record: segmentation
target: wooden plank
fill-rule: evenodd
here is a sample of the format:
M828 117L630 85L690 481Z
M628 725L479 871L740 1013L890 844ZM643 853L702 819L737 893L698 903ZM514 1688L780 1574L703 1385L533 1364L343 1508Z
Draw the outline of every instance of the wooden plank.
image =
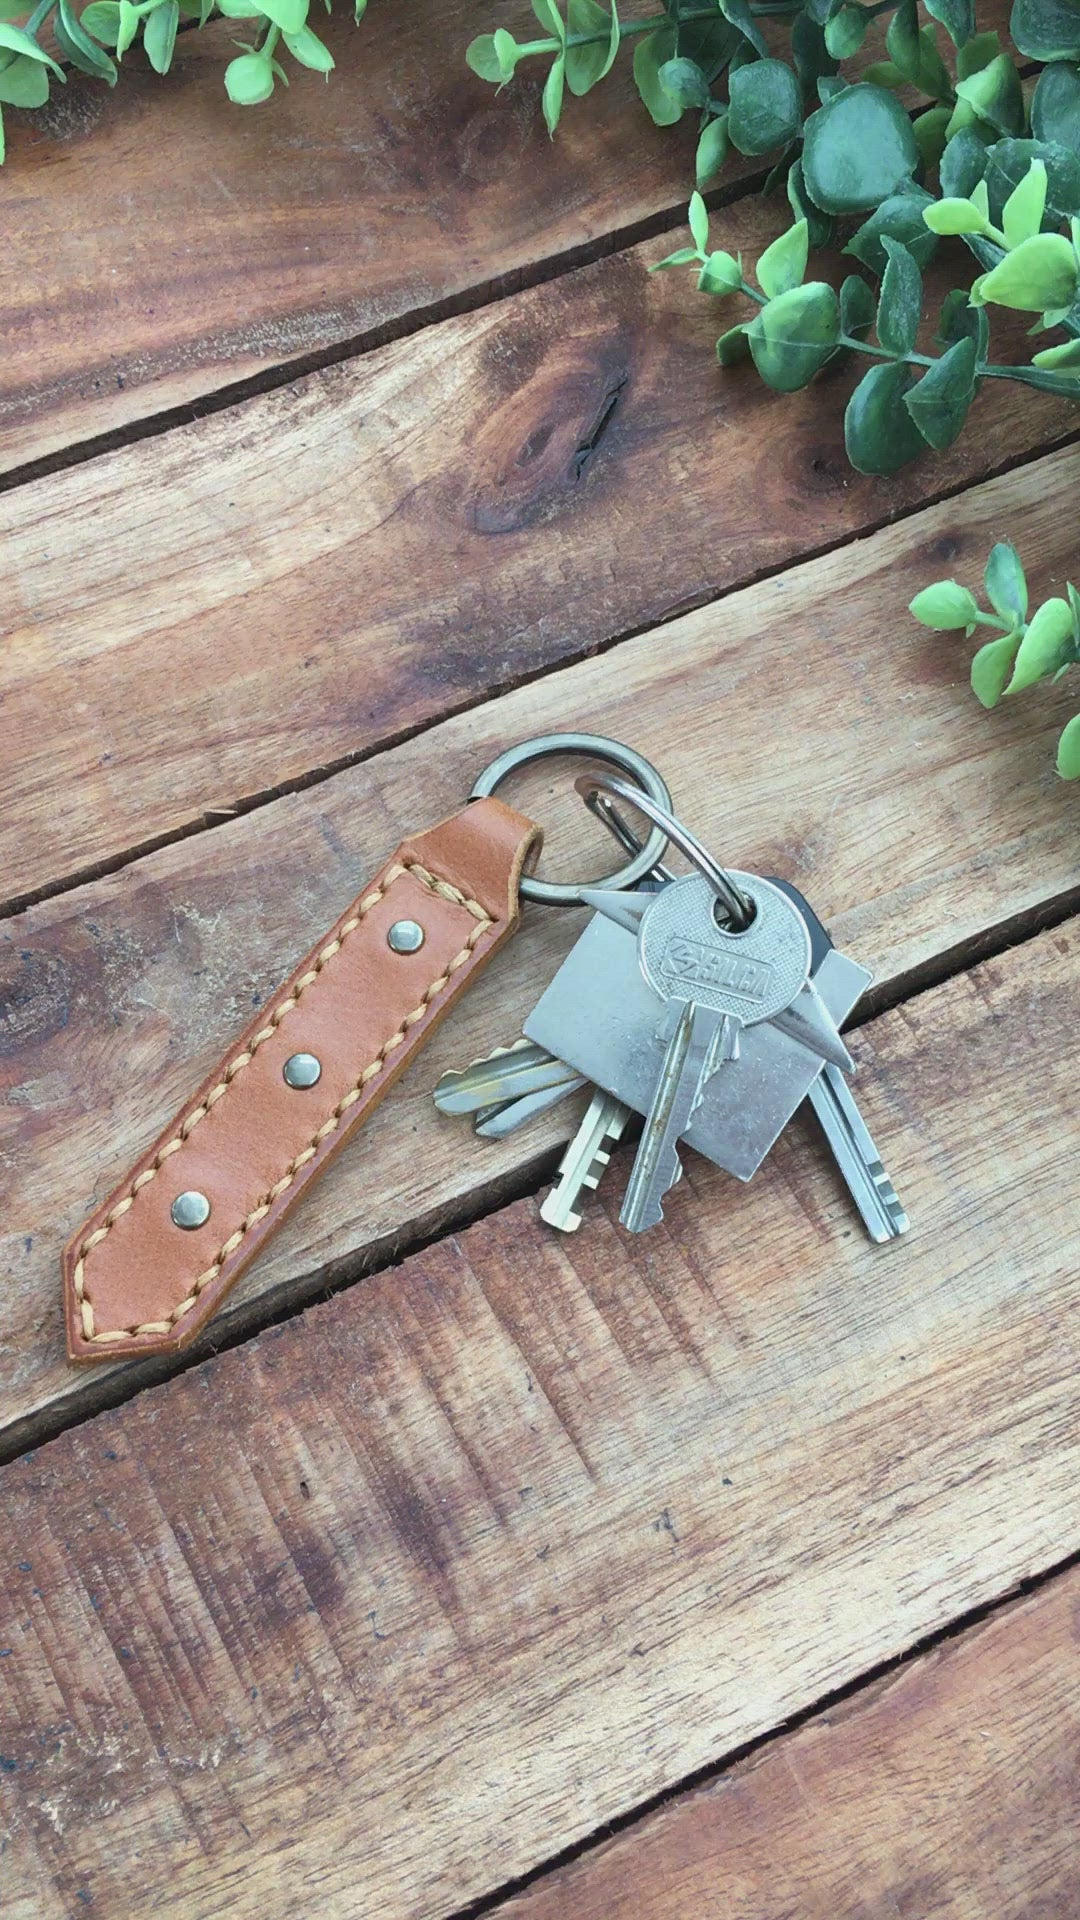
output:
M696 1920L705 1912L721 1920L773 1920L779 1914L824 1920L840 1915L915 1915L924 1920L1026 1920L1037 1914L1075 1920L1078 1904L1076 1851L1080 1670L1076 1623L1080 1610L1080 1572L1073 1567L1032 1598L1020 1601L805 1726L756 1757L494 1911L503 1920Z
M482 1895L1012 1586L1080 1546L1080 1464L1073 1301L1080 1248L1080 1165L1059 1148L1078 1120L1075 1064L1061 1044L1080 987L1080 924L1072 922L901 1006L861 1036L865 1105L916 1221L908 1241L876 1250L851 1221L823 1152L800 1130L745 1189L696 1164L670 1202L665 1231L636 1241L616 1228L619 1177L576 1240L549 1236L528 1200L65 1437L3 1471L4 1715L7 1911L27 1920L90 1908L110 1920L156 1915L306 1913L430 1920Z
M966 688L967 643L917 629L904 609L915 589L948 568L970 576L995 532L1015 535L1032 564L1033 590L1042 593L1073 562L1072 523L1059 504L1076 493L1080 451L1059 454L814 562L454 719L359 767L26 912L3 927L5 1006L0 1152L8 1179L2 1243L9 1278L0 1356L0 1425L42 1422L116 1384L113 1375L75 1373L64 1362L58 1271L61 1243L181 1103L234 1035L405 833L459 805L481 766L512 741L555 727L588 727L635 743L665 769L682 813L724 857L796 879L852 950L889 983L1076 886L1075 795L1052 774L1053 736L1070 710L1069 687L1039 690L987 717ZM580 924L576 916L532 910L515 946L494 965L349 1152L243 1280L219 1326L242 1326L318 1290L324 1278L392 1256L404 1237L432 1233L531 1177L570 1124L566 1111L500 1147L481 1147L431 1108L428 1090L439 1072L511 1037ZM550 872L606 871L611 849L574 797L564 770L550 768L514 791L549 827Z
M182 37L165 84L137 56L126 62L115 92L75 75L42 113L10 115L5 187L19 267L5 276L0 319L6 345L0 388L0 463L5 470L307 354L378 336L379 329L589 243L684 200L692 171L693 127L659 131L637 107L627 62L599 113L568 111L558 142L549 141L538 106L543 73L500 98L465 67L464 50L475 33L501 24L519 30L529 12L518 0L426 0L423 7L374 8L358 31L347 7L318 27L339 64L329 83L298 68L266 109L243 111L228 104L221 77L233 50L230 21ZM76 171L80 218L70 215Z
M657 242L239 408L27 487L12 498L0 566L0 628L11 636L0 663L0 754L6 771L0 859L8 899L58 882L352 756L362 756L462 706L898 515L1076 431L1080 417L1056 397L992 382L959 444L886 482L853 476L841 446L846 370L798 396L769 395L751 368L721 376L711 350L719 309L676 275L648 276L645 263L669 243ZM785 217L777 202L752 202L725 215L724 237L752 257Z

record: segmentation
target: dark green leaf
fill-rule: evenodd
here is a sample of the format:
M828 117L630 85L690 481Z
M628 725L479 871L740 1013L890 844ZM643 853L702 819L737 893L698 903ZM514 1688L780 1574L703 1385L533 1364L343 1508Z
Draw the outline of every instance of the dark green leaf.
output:
M721 365L727 366L748 360L751 356L745 325L741 324L730 329L720 336L716 344L716 354Z
M890 475L925 450L925 443L903 402L912 382L911 370L902 362L881 362L870 368L852 394L845 413L845 443L850 463L860 472L873 475Z
M973 34L975 21L974 0L924 0L926 11L943 25L956 47L963 47Z
M568 45L566 52L566 82L574 96L584 95L608 73L615 59L619 45L619 30L617 8L613 3L610 13L595 0L568 0L567 19L569 34L600 34L600 40L577 46Z
M888 197L860 227L844 249L877 275L884 274L886 262L883 240L886 236L903 243L921 268L926 266L936 250L937 238L926 225L923 216L923 208L932 204L932 196L917 188L909 192Z
M164 0L146 18L143 33L143 44L151 65L157 72L163 74L167 72L171 63L179 20L178 0Z
M1005 542L998 542L991 550L984 573L985 586L991 604L998 615L1020 626L1026 620L1028 605L1028 589L1023 567L1015 547Z
M827 50L837 61L852 57L861 47L866 34L869 18L866 8L861 5L844 4L828 21L824 30L824 39Z
M971 128L961 130L948 140L941 161L939 178L942 196L966 199L986 171L988 159L987 148Z
M988 642L979 649L973 659L971 667L971 687L984 708L991 709L999 703L1011 674L1021 639L1018 631Z
M673 124L679 120L684 109L664 87L660 78L660 69L675 55L675 28L670 22L666 22L639 40L634 52L633 71L638 91L655 124L664 126Z
M904 80L914 83L918 78L921 55L918 27L918 12L916 0L900 0L889 24L886 36L886 46L890 59Z
M917 144L907 115L892 94L864 83L851 86L834 97L806 120L802 164L807 187L814 201L825 211L837 213L855 212L878 205L911 176L920 161Z
M962 428L975 393L975 346L972 340L964 339L951 346L904 396L904 403L923 438L935 450L943 450L952 444Z
M745 44L737 28L733 27L717 9L715 15L694 19L677 21L675 53L691 60L703 71L708 82L712 83L730 60L736 49Z
M1014 0L1010 23L1010 34L1018 50L1027 57L1041 61L1080 60L1080 9L1075 0Z
M695 159L695 185L699 191L704 190L721 170L728 152L727 115L723 114L711 119L703 129L698 142Z
M956 62L957 78L964 79L978 71L997 57L1001 50L999 33L995 30L973 35L958 52Z
M961 339L970 339L974 342L977 362L985 361L989 340L989 324L985 309L971 306L968 288L952 290L943 301L935 343L948 348Z
M814 204L806 190L800 160L795 160L787 171L786 189L788 200L796 219L806 219L810 246L815 251L823 249L832 243L835 233L835 223L831 216L825 215Z
M941 57L933 27L928 25L919 29L919 63L915 84L924 92L936 99L953 101L953 87L951 77Z
M1056 143L1076 153L1080 150L1080 72L1069 66L1055 64L1045 68L1039 78L1031 103L1031 129L1035 138Z
M918 146L924 171L931 172L940 162L945 147L947 131L951 116L951 109L947 106L935 106L916 117L913 123L913 129Z
M703 107L710 102L710 91L703 72L694 61L684 58L676 58L664 63L659 72L659 79L666 91L684 107Z
M844 279L840 291L840 311L842 332L852 338L865 339L874 321L876 310L876 303L871 287L857 275L849 275Z
M758 155L789 143L798 132L801 122L801 97L797 78L792 68L780 60L763 59L730 74L728 130L732 143L745 155Z
M839 304L834 290L825 283L813 282L793 289L768 302L748 325L747 334L755 364L764 381L776 390L790 392L806 386L833 351L840 335Z
M751 11L749 0L719 0L720 10L730 23L735 27L754 50L763 58L768 52L767 45Z
M1028 172L1032 158L1041 158L1046 165L1048 182L1045 221L1048 226L1056 226L1080 211L1080 155L1052 142L1024 139L1001 139L990 150L985 176L988 191L990 218L994 225L1000 226L1005 201Z
M971 108L975 114L1005 136L1022 134L1026 122L1019 74L1011 58L1003 52L982 69L956 84L957 100Z
M837 74L838 61L828 50L823 27L812 18L805 7L792 20L790 48L796 71L805 96L809 97L815 94L819 81Z
M880 343L888 352L904 357L914 349L922 305L922 278L917 264L906 247L886 235L881 243L888 259L881 287L877 318L877 332Z

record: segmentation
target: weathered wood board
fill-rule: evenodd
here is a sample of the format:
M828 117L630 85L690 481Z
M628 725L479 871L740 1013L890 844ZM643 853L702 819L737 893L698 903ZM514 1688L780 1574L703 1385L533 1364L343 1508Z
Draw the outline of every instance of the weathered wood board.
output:
M843 406L852 372L839 367L799 396L769 395L751 367L720 373L711 349L722 311L679 274L648 275L656 242L230 411L18 490L10 503L0 557L0 755L6 771L0 861L6 898L66 879L351 756L362 756L461 707L944 495L1080 428L1080 414L1056 397L990 382L961 441L888 482L855 476L843 451ZM744 202L724 216L724 238L751 258L786 218L777 205Z
M1074 1567L1031 1598L1016 1602L836 1707L699 1792L676 1803L495 1911L501 1920L736 1920L837 1920L837 1916L911 1915L913 1920L1050 1920L1074 1920L1079 1911L1076 1748L1080 1737L1080 1575Z
M479 1897L1080 1546L1080 1447L1073 1299L1080 1240L1080 1168L1059 1143L1078 1115L1075 1065L1060 1044L1080 986L1080 925L1046 933L884 1016L865 1037L877 1062L866 1103L916 1223L910 1238L883 1253L852 1224L824 1152L797 1129L747 1189L692 1164L661 1232L636 1241L617 1230L618 1177L578 1239L556 1240L525 1201L3 1470L3 1633L6 1914L20 1920L91 1910L104 1918L307 1913L427 1920ZM867 1823L887 1789L860 1784Z
M26 1422L74 1409L115 1377L72 1372L63 1356L58 1266L61 1243L171 1115L234 1034L406 833L460 805L480 767L510 742L544 730L582 726L631 741L664 767L683 815L722 856L797 880L841 939L888 984L1070 894L1077 887L1076 794L1052 773L1053 737L1069 711L1069 688L1042 689L988 717L966 689L968 642L918 629L905 610L913 591L945 570L973 575L997 530L1019 537L1040 591L1071 564L1073 529L1059 503L1076 489L1077 452L1056 456L746 591L450 721L319 786L192 838L25 913L1 927L7 1013L3 1031L6 1315L0 1358L0 1424L26 1435ZM428 1092L439 1072L512 1037L580 921L539 909L383 1108L241 1284L217 1327L249 1326L266 1314L491 1202L501 1183L538 1178L541 1160L572 1123L564 1113L494 1149L433 1110ZM550 872L600 872L611 850L573 795L565 770L549 768L516 791L550 829Z

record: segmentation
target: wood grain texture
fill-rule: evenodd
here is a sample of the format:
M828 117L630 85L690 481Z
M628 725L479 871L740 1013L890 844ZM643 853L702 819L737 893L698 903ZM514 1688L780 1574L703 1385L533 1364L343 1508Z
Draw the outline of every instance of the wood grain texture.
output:
M1043 1589L848 1700L748 1762L495 1911L501 1920L695 1920L706 1913L716 1920L837 1920L895 1920L1076 1920L1080 1907L1077 1867L1077 1749L1080 1739L1080 1575L1074 1568Z
M667 242L625 254L237 408L20 490L11 500L0 551L0 759L6 771L0 861L5 897L21 897L325 767L372 751L463 706L897 515L1077 430L1080 414L1056 397L990 382L960 443L885 482L853 475L843 450L843 404L853 374L839 367L800 396L769 395L752 368L720 373L712 349L720 310L681 275L646 272ZM774 201L742 203L723 217L723 238L752 260L787 212Z
M1080 452L1065 452L760 585L450 721L374 760L26 912L3 925L2 1091L4 1326L0 1352L0 1426L26 1435L27 1423L84 1405L92 1387L65 1365L58 1267L61 1244L167 1121L235 1035L404 835L454 809L493 754L537 731L582 726L633 742L665 769L682 814L724 858L795 879L845 943L887 983L1076 886L1076 793L1052 773L1053 739L1070 709L1069 687L1037 690L988 717L966 688L968 643L917 628L905 608L916 588L947 571L974 578L994 533L1015 536L1031 565L1033 592L1044 593L1074 560L1072 523L1059 506L1076 491ZM496 1148L434 1113L428 1093L438 1073L512 1037L581 921L539 908L359 1139L239 1286L219 1327L240 1327L317 1291L325 1279L389 1257L400 1244L490 1204L500 1182L531 1179L571 1123L568 1109ZM507 793L549 829L549 873L599 873L610 865L610 846L573 796L566 770L552 766Z
M660 1232L634 1240L617 1229L618 1176L575 1241L547 1234L525 1201L3 1470L2 1581L7 1913L20 1920L91 1910L109 1920L156 1914L433 1920L570 1843L1080 1546L1080 1454L1074 1297L1080 1246L1080 1165L1059 1148L1078 1118L1076 1070L1059 1038L1076 1017L1080 927L1073 922L900 1007L863 1035L866 1107L916 1222L911 1237L883 1253L853 1225L824 1152L800 1126L746 1189L692 1163Z
M221 74L234 51L230 21L181 36L168 79L153 75L139 52L127 59L114 92L74 74L41 113L11 115L4 191L19 247L0 299L5 350L0 387L0 464L5 469L191 399L291 358L351 340L681 202L692 170L693 127L659 131L638 108L627 62L599 114L569 110L557 143L549 141L538 106L543 72L500 97L465 67L464 50L475 33L500 25L518 29L532 17L520 0L425 0L423 5L374 6L358 31L347 6L318 28L339 64L329 83L297 67L266 109L237 110L226 99Z

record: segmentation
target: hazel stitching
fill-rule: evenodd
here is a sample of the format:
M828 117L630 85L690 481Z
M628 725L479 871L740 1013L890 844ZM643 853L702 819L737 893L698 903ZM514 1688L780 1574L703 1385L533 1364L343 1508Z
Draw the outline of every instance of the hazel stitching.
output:
M134 1336L168 1334L182 1317L194 1307L203 1289L213 1281L250 1231L267 1213L358 1101L368 1083L380 1073L391 1053L407 1039L409 1030L424 1017L433 999L448 985L455 972L469 960L479 939L495 923L480 904L414 861L392 865L381 885L359 901L355 915L345 922L337 936L326 945L241 1054L226 1066L221 1080L178 1126L176 1134L156 1153L153 1162L132 1181L131 1191L112 1207L100 1226L83 1241L73 1273L73 1290L78 1305L83 1338L99 1344L122 1341ZM267 1040L374 906L382 899L394 881L408 871L434 893L467 910L478 921L463 946L426 990L416 1008L403 1018L401 1026L385 1043L306 1146L222 1246L214 1262L194 1281L190 1292L165 1320L147 1322L125 1329L97 1331L93 1305L86 1291L86 1264L89 1253L106 1239L113 1225L131 1209L140 1190L152 1181L167 1159L177 1151Z

